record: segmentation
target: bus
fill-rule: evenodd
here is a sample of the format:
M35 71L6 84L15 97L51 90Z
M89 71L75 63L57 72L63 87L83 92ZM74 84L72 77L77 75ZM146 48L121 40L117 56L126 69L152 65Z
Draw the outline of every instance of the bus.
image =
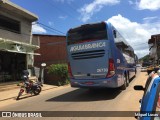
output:
M130 78L131 78L136 75L135 58L136 58L133 49L127 42L110 22L106 21L103 22L87 24L86 24L73 28L69 29L66 36L67 47L68 63L68 72L70 80L71 87L88 88L116 88L120 87L121 89L125 90L126 88L129 84Z

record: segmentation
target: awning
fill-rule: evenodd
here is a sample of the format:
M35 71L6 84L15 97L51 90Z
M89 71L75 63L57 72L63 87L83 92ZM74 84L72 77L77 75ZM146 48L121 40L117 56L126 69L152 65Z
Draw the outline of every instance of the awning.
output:
M13 50L2 49L0 51L3 51L16 53L27 54L36 55L40 55L42 54L30 52L15 51Z
M13 44L22 45L27 47L36 48L34 49L39 49L41 47L39 45L35 45L23 42L15 41L9 39L5 39L0 37L0 44L6 44L4 45L8 44L13 45Z

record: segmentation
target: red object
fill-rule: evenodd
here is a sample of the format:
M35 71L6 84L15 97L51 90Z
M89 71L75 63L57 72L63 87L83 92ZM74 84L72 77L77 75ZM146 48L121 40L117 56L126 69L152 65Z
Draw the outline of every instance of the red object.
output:
M22 89L19 91L22 93L25 91Z
M113 59L109 59L109 62L108 73L106 77L112 77L115 73L115 69L114 60Z
M36 50L35 49L35 53L38 53L42 55L35 55L34 58L34 66L39 67L41 67L41 63L46 63L47 67L48 66L52 64L56 64L65 63L67 64L67 53L66 42L67 44L66 40L66 36L52 35L42 35L34 34L33 37L34 38L36 39L38 37L40 41L40 48ZM44 77L48 76L49 75L45 74ZM47 78L46 78L44 79L49 79Z
M85 82L85 84L89 85L93 85L95 83L93 82Z
M73 76L70 64L68 61L68 73L70 78L73 78Z

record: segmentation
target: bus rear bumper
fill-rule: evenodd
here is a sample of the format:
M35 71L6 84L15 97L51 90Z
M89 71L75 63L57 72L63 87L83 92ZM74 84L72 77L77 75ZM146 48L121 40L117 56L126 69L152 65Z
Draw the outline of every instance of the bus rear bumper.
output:
M71 81L71 87L75 87L86 88L116 88L122 86L118 84L118 77L116 75L110 78L103 79L99 79L85 80L73 79L69 80Z

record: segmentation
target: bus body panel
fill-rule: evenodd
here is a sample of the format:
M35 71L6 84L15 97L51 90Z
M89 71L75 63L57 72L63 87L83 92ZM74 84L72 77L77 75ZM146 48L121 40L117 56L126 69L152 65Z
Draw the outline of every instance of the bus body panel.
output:
M72 44L67 46L68 58L71 69L72 74L72 78L70 78L72 88L73 87L92 88L96 87L100 88L103 87L112 88L116 88L121 86L125 83L124 82L123 76L124 77L130 78L129 79L135 75L135 72L134 63L128 63L126 56L123 55L122 51L121 51L117 48L115 44L115 40L113 32L113 27L110 23L106 22L107 33L108 37L106 40L98 40L86 42ZM107 75L109 71L109 59L111 59L114 61L115 75L111 77L107 77ZM87 48L86 46L91 46L87 44L91 44L95 43L96 44L101 42L104 42L105 45L101 45L101 47L91 47ZM94 58L94 54L95 50L97 53L98 49L100 54L104 56ZM91 53L93 58L87 58Z
M74 46L68 46L68 51L71 55L69 56L69 60L73 62L70 62L70 65L72 69L72 73L75 79L90 79L105 78L108 72L108 58L111 57L109 45L108 41L100 40L98 41L94 41L95 45L98 45L98 43L103 43L99 46L97 46L97 48L88 49L86 53L86 50L79 50L72 52L70 52L71 51L73 47L77 46L79 47L91 45L91 43L90 42L78 44L74 44Z
M75 79L71 79L71 87L75 87L88 88L116 88L122 85L123 84L119 84L121 83L117 81L118 77L118 75L116 75L111 78L104 79L100 79L92 80L94 79L88 80L90 79L86 80L83 80L79 79L81 80L76 79L75 81ZM121 80L120 78L119 80Z

